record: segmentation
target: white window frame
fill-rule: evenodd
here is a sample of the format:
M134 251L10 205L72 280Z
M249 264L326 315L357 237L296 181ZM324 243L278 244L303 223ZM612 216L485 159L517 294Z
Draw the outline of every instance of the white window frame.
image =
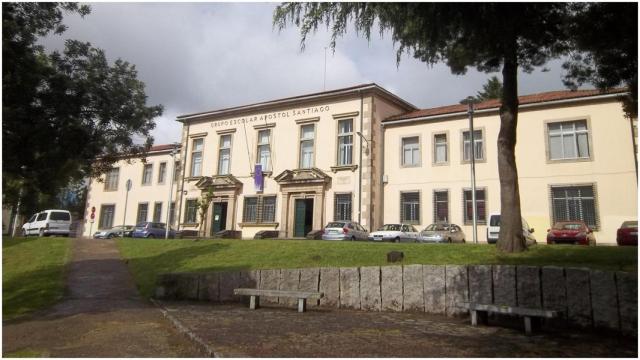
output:
M166 179L167 169L167 163L166 161L159 163L158 184L164 184Z
M147 186L152 184L153 174L153 164L151 163L145 163L147 164L143 164L142 183L142 185ZM149 169L148 171L146 170Z
M105 178L104 191L117 191L118 189L119 177L119 169L120 168L116 167L111 169L105 174Z
M485 133L484 128L474 128L474 133L480 133L480 138L474 135L474 143L475 147L474 152L475 160L476 162L480 161L481 162L486 160ZM469 149L469 157L467 157L467 153L464 149L471 144L470 129L462 130L461 136L462 144L462 163L471 163L471 149ZM469 134L469 139L465 139L465 134ZM481 150L479 155L478 146Z
M547 149L547 159L552 162L559 161L575 161L590 160L592 155L590 128L588 119L571 119L573 120L559 121L548 121L545 125ZM554 157L551 146L552 138L560 138L560 152L559 157ZM569 156L565 154L565 139L565 138L573 137L572 143L575 156ZM586 139L586 148L581 150L586 151L587 154L580 156L580 152L581 148L578 140L580 135L583 135ZM585 129L579 130L576 127L577 123L584 123ZM555 125L559 125L560 129L552 131L550 128Z
M315 146L316 132L316 128L315 124L300 124L299 146L299 150L298 154L299 158L299 163L298 161L299 168L311 168L315 166ZM305 166L304 161L303 146L309 143L311 144L310 149L311 149L310 154L310 162L309 166ZM304 131L302 130L306 127L310 127L314 130L311 132L312 136L311 138L303 138Z
M227 175L231 173L231 152L233 139L232 134L222 134L219 138L218 164L217 169L217 175ZM227 158L228 156L227 168L223 170L223 154L226 150L228 153ZM227 136L229 140L229 146L224 145L224 140Z
M268 129L259 129L257 136L257 152L256 159L257 159L256 163L262 165L262 171L267 172L271 171L271 129L267 128ZM261 141L260 133L267 133L267 142ZM267 155L263 162L262 154L263 154L262 150L266 150Z
M353 124L354 123L352 118L347 119L342 119L338 120L337 151L337 166L346 166L353 165L353 147L354 143L353 138L354 131ZM350 125L350 131L346 132L342 132L341 124L347 123L347 121Z
M403 136L400 143L401 147L400 148L401 152L400 154L402 167L417 167L421 166L421 137L418 135L412 135L408 136ZM406 144L405 141L417 139L417 144ZM410 152L410 161L407 161L405 154L408 149Z
M190 177L197 177L202 176L204 145L204 137L194 138L192 140L190 170ZM196 150L196 143L201 141L201 148L198 150ZM196 162L198 162L198 167L196 166Z

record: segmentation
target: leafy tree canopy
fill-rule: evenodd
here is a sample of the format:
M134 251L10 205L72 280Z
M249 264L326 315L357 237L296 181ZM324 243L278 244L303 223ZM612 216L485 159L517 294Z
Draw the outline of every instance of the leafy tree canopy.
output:
M475 97L466 98L460 101L461 104L467 103L471 100L474 102L481 102L486 100L495 99L500 99L502 95L502 83L497 76L492 76L483 86L483 91L478 91Z

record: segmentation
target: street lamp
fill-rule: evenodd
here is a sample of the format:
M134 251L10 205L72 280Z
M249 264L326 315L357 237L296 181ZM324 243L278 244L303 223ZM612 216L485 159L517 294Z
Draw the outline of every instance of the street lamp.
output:
M166 224L165 239L168 239L169 235L170 223L170 215L172 196L173 185L174 181L175 169L175 155L177 154L177 150L178 144L174 142L174 146L171 152L172 162L173 166L173 170L170 174L171 179L169 189L169 196L167 205Z
M477 234L477 221L476 198L476 190L475 167L475 150L474 127L473 123L474 105L474 101L468 98L469 101L467 102L468 108L469 124L470 132L471 164L471 175L472 197L472 214L473 228L472 232L473 236L473 243L478 243Z
M122 234L122 238L124 238L125 231L126 215L127 206L128 198L129 191L130 191L132 187L132 183L131 179L128 179L126 182L126 193L124 209L123 222Z
M360 131L356 132L356 133L361 139L365 141L367 145L366 150L367 156L369 153L369 142Z

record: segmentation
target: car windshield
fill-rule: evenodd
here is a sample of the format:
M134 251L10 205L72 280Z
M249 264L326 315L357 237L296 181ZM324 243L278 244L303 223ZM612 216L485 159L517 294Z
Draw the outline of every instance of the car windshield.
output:
M401 227L401 225L399 224L386 224L381 228L377 230L382 231L400 231Z
M325 227L328 228L341 228L345 226L347 224L343 222L331 222Z
M638 226L638 222L636 221L625 221L621 226L621 228L637 228Z
M141 222L137 224L136 227L145 227L147 224L147 222Z
M584 224L580 223L557 223L554 225L554 229L557 230L578 230L582 228Z
M500 215L494 215L490 217L490 226L500 226L500 219L501 221Z
M120 224L119 226L115 226L110 229L112 230L121 230L123 228Z
M50 215L50 220L63 221L70 221L70 217L69 213L65 212L53 211Z
M449 230L449 225L445 224L432 224L425 228L425 231L445 231Z

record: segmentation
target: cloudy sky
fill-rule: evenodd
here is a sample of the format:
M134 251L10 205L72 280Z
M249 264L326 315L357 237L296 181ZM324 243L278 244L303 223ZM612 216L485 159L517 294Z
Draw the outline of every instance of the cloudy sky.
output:
M329 35L323 28L309 38L304 51L300 51L300 36L297 28L290 27L281 32L272 28L272 15L276 3L100 3L91 5L92 13L84 18L70 14L64 19L69 29L61 35L47 37L43 42L48 49L62 49L65 38L87 41L104 50L111 61L120 58L137 65L139 78L146 83L150 104L164 104L165 111L153 133L157 144L179 141L180 124L174 120L179 115L323 91L325 50L329 43ZM326 90L374 82L419 107L424 108L452 104L467 96L475 94L492 74L480 73L472 69L464 76L452 75L445 65L430 67L406 55L397 67L395 48L389 36L381 38L375 33L370 42L351 32L338 40L334 54L329 48L326 52ZM560 61L548 63L544 72L539 69L531 74L520 74L519 93L523 94L562 89Z

